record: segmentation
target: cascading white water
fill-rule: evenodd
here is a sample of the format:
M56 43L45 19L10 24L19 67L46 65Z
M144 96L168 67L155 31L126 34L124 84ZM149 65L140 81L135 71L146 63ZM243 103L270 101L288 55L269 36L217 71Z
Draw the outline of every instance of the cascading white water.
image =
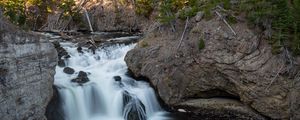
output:
M62 108L64 112L64 119L67 120L168 120L167 113L160 106L156 98L154 90L150 87L148 83L141 81L136 81L126 75L127 67L124 58L127 52L135 46L134 44L125 46L126 45L115 45L108 47L96 49L95 55L86 48L83 48L83 53L79 53L74 43L60 43L63 48L68 52L71 57L65 60L67 66L74 69L75 73L71 75L64 73L62 67L56 67L55 84L61 97L62 104ZM79 71L83 71L88 74L89 82L81 84L70 81L78 76Z

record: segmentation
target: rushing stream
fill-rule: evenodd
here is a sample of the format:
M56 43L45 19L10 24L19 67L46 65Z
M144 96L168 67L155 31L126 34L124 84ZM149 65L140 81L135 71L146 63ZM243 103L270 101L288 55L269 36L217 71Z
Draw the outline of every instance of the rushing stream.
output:
M56 67L55 85L58 89L62 104L63 115L65 120L168 120L167 113L160 106L155 94L154 90L150 87L148 83L141 81L137 81L126 75L127 67L124 58L126 54L129 50L134 48L135 44L123 45L118 44L96 49L95 54L86 48L82 48L82 52L78 52L76 45L75 43L61 42L60 44L68 53L71 57L65 60L66 66L74 69L75 73L73 74L67 74L63 72L64 67ZM87 74L89 81L85 83L70 82L71 80L76 78L81 70Z

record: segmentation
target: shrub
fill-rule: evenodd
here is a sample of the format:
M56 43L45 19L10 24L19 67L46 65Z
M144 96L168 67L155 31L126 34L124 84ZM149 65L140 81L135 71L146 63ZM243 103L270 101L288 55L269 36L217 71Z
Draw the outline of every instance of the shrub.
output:
M152 0L137 0L135 6L135 12L140 15L142 15L146 17L149 17L154 9L154 1Z

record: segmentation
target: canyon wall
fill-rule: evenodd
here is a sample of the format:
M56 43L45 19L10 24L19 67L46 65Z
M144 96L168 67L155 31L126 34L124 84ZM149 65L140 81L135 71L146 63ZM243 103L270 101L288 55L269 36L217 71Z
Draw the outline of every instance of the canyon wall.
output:
M47 39L33 33L29 33L19 30L13 25L8 22L0 14L0 107L0 118L4 120L46 120L45 113L46 107L52 96L52 85L54 80L55 68L57 62L57 55L56 51L51 43Z

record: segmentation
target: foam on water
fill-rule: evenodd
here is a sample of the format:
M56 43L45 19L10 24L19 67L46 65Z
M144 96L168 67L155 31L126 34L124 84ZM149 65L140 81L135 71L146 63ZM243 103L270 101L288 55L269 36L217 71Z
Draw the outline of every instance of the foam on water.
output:
M124 58L127 52L133 48L136 44L128 45L115 45L108 47L97 49L95 54L94 54L86 48L83 48L83 53L79 53L74 43L61 43L61 46L68 52L71 57L65 60L67 66L74 69L75 73L71 75L65 74L62 67L56 67L55 83L54 83L58 90L61 97L65 120L127 120L131 119L146 120L168 120L167 113L160 106L156 98L154 90L150 87L148 83L140 81L137 81L125 75L127 68ZM71 82L71 80L77 77L79 71L83 71L87 73L90 81L81 85L77 83ZM120 76L122 81L116 81L113 76Z

